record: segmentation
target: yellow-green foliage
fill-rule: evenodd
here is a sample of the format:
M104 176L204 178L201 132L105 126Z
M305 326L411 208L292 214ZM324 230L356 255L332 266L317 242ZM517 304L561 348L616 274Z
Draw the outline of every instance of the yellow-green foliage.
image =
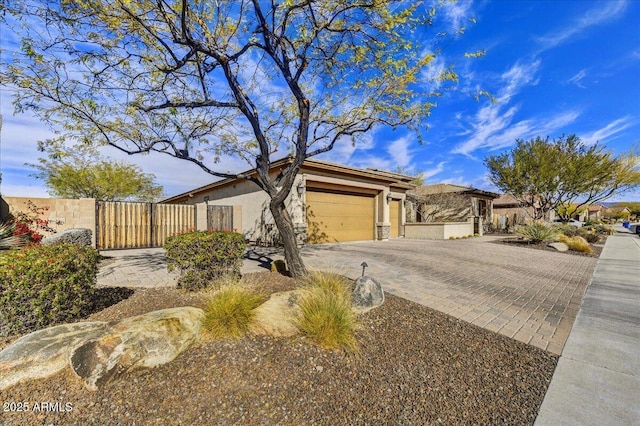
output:
M577 251L585 253L592 254L593 250L587 241L583 237L577 236L569 237L565 235L560 235L559 240L567 245L571 251L572 250Z
M264 300L264 297L236 284L222 286L219 290L215 292L205 307L205 315L202 324L203 328L210 333L211 336L217 338L227 337L236 338L240 337L246 333L255 314L253 310Z
M355 334L355 330L357 326L356 317L352 309L350 284L348 280L336 274L313 273L306 279L306 284L298 301L300 308L296 323L301 332L319 345L329 349L341 348L353 351L357 351L357 340Z
M306 287L318 287L327 292L336 294L350 301L352 292L352 281L342 275L335 273L316 271L312 271L307 275L303 281L303 285Z

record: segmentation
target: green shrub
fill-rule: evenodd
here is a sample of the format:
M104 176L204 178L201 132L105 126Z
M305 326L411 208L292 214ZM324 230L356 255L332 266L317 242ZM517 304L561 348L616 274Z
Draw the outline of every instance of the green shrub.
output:
M588 232L581 236L587 241L587 242L592 244L597 243L599 242L600 238L600 236L596 233L592 232Z
M355 334L356 324L356 317L352 309L350 284L348 280L333 274L315 273L308 277L298 302L300 309L296 324L300 331L320 346L332 349L337 348L342 348L353 351L357 351L357 340Z
M527 225L522 226L518 228L516 232L520 235L534 243L540 243L544 241L555 241L558 237L558 233L555 228L549 227L542 223L538 222L534 222L534 223Z
M91 304L98 269L99 253L93 249L70 244L61 244L49 246L30 246L23 249L4 252L0 257L0 335L9 335L29 332L55 324L77 319L84 315Z
M202 324L203 327L212 337L217 338L227 337L236 338L240 337L248 332L249 326L255 315L254 310L264 301L264 297L238 285L225 285L213 295L204 308L205 314Z
M579 236L570 237L563 235L560 236L560 241L566 244L569 248L571 250L577 251L589 254L593 254L593 250L587 241L583 237Z
M164 245L166 252L168 271L179 270L181 274L178 280L178 287L190 290L196 290L208 287L213 280L224 275L235 274L239 276L246 244L243 234L221 231L208 232L200 231L195 231L174 236L167 238Z
M552 228L559 234L561 234L566 236L571 237L575 236L579 234L581 228L579 228L575 226L567 224L559 224L557 225L553 225Z
M615 233L615 231L613 227L603 224L598 224L593 227L595 233L602 235L611 235Z

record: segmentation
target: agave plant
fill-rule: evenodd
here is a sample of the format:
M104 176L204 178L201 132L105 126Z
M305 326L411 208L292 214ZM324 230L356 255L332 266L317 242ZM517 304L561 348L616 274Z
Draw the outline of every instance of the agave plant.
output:
M14 249L22 247L26 243L25 239L21 236L14 235L16 228L14 221L6 221L4 222L0 222L0 250Z

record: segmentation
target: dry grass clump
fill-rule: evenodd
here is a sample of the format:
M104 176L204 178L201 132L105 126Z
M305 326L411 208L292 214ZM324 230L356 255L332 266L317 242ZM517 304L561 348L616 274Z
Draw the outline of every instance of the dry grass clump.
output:
M212 338L239 338L248 332L249 326L255 315L254 309L258 307L264 300L264 296L238 284L237 279L233 283L233 278L225 278L223 283L216 283L220 289L213 293L210 299L206 304L204 309L205 313L202 323L203 329L207 331Z
M298 303L300 310L296 323L301 332L322 347L333 349L340 348L355 352L358 348L355 333L357 326L356 316L352 309L351 296L351 283L344 277L336 274L317 272L313 272L307 277Z
M564 243L568 246L570 250L578 251L583 253L592 254L593 250L587 241L583 237L579 236L568 237L568 236L562 234L559 238L560 241Z

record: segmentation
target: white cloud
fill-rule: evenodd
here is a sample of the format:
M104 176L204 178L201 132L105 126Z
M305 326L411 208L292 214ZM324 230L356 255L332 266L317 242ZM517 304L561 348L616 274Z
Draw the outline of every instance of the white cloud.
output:
M582 88L586 88L582 82L582 81L586 76L587 74L585 69L584 69L580 71L575 75L568 80L567 79L567 83L575 84L577 87Z
M426 180L428 181L433 177L445 171L445 167L446 163L444 161L437 164L436 167L429 169L425 170L421 172Z
M465 26L463 22L467 20L472 16L472 11L473 1L469 0L461 0L463 1L451 2L447 2L443 5L443 9L444 15L452 28L456 31Z
M629 115L609 123L603 128L584 134L580 136L581 140L586 144L594 144L597 142L602 142L614 136L637 123Z
M391 157L393 162L398 166L404 168L410 163L413 157L413 153L409 149L410 144L414 143L415 139L408 135L390 142L387 148L387 152Z
M554 30L543 36L538 38L541 47L538 53L548 50L567 41L591 27L610 21L620 16L625 10L628 3L626 0L618 1L606 1L589 3L596 5L577 18L572 22L568 23L561 28Z
M551 117L542 117L513 122L521 106L510 104L512 99L525 87L537 84L539 80L537 74L541 63L539 59L528 63L518 62L500 76L503 86L496 95L497 103L487 105L481 108L470 121L471 130L461 133L469 136L453 149L451 153L469 156L475 151L483 148L491 150L501 149L513 145L516 139L531 137L540 134L544 135L573 121L578 117L579 113L571 111Z

